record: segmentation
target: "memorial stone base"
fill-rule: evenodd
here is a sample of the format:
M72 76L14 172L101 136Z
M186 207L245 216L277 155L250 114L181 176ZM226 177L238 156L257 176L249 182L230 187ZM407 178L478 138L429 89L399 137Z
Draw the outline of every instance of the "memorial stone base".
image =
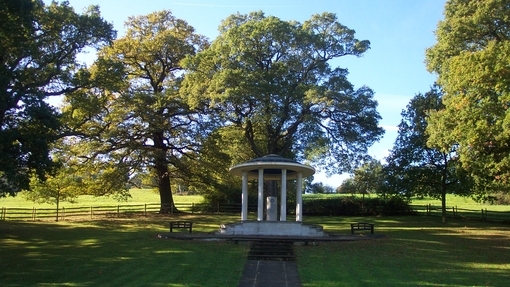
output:
M222 224L218 233L224 235L238 235L261 236L288 236L311 237L322 237L329 235L323 231L323 227L318 225L305 225L300 222L284 221L244 221L239 223Z

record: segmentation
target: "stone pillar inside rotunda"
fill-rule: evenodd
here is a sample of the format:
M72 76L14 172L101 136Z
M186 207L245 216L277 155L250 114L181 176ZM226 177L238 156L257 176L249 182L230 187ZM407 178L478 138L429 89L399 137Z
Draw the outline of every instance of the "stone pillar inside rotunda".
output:
M242 189L241 196L242 202L241 221L237 223L223 224L221 227L220 233L231 235L268 235L291 236L325 236L322 227L316 225L310 226L302 224L303 216L302 212L303 208L302 198L303 188L303 179L314 174L315 170L310 166L299 163L293 160L282 157L278 155L271 154L266 156L258 158L233 166L230 170L231 173L242 177ZM256 181L257 187L257 220L248 220L248 180ZM287 182L291 180L295 180L296 192L295 221L287 221Z

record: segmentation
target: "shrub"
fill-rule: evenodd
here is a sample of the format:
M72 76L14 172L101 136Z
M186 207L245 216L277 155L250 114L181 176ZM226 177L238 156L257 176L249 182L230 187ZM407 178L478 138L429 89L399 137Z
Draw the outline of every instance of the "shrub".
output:
M346 216L352 216L369 215L373 216L382 215L388 216L395 215L409 215L414 213L410 206L406 201L399 197L383 198L378 197L374 198L340 197L335 198L312 198L304 200L303 209L303 213L307 215Z

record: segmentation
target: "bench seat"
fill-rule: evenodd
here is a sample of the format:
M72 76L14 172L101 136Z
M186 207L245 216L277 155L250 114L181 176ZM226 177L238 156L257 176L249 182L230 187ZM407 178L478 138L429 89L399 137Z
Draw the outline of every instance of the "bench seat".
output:
M182 228L189 229L189 233L192 233L192 222L184 221L173 221L175 222L170 222L170 232L173 232L173 229L178 228Z
M351 223L351 234L354 234L354 231L357 230L370 230L372 235L373 233L374 235L374 224L370 223L360 222L362 223Z

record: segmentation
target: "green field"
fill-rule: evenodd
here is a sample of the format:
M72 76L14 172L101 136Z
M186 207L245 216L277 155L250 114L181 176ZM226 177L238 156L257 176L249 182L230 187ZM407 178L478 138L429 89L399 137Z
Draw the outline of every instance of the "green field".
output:
M239 221L238 215L215 215L185 215L137 217L118 219L54 223L45 221L38 222L0 221L0 253L2 257L1 286L169 286L173 287L224 286L237 286L246 260L249 245L223 242L204 242L161 239L156 237L156 233L167 231L167 222L176 218L194 221L194 232L208 232L217 230L220 223ZM491 222L455 219L450 220L448 224L442 224L439 218L426 216L411 216L407 217L373 217L367 218L345 217L304 217L305 223L322 224L327 232L340 233L349 233L349 222L366 221L375 223L376 233L386 235L383 239L367 241L323 243L295 247L300 276L304 287L348 286L507 286L510 279L510 226Z
M125 201L118 201L110 197L79 196L75 203L63 202L60 205L60 211L66 210L65 218L74 217L71 212L75 212L77 215L91 213L94 206L94 214L98 216L97 209L100 209L99 213L108 213L143 212L144 208L149 208L149 212L157 212L159 205L159 194L153 190L145 189L131 189L131 196ZM510 222L510 206L506 205L494 205L479 203L469 198L452 195L447 195L447 217L462 217L476 219L483 219L504 222ZM0 198L0 207L4 213L3 216L9 220L33 220L50 219L55 218L56 214L55 205L47 204L38 204L31 201L27 201L22 194L15 197ZM411 203L414 210L420 213L436 216L441 216L441 204L439 200L428 198L422 198L420 199L414 198ZM199 204L203 202L203 197L199 195L183 195L173 194L174 200L179 209L189 212L193 211L192 203ZM330 194L307 194L303 196L305 204L307 199L344 197L352 195Z
M79 196L75 203L62 202L61 206L88 206L102 204L106 205L110 204L135 203L158 203L160 200L158 192L150 189L134 189L130 190L131 197L124 201L118 201L111 197L97 197L86 195ZM510 211L510 206L506 205L494 205L475 202L472 198L453 195L447 195L447 206L451 207L456 206L460 208L479 210L485 208L497 211ZM29 201L24 198L22 192L18 196L12 197L0 198L0 206L25 207L50 207L55 206L50 204L40 204ZM173 196L175 203L199 203L203 202L203 197L199 195L184 195L174 194ZM440 206L440 200L429 198L417 199L419 198L413 198L411 205L424 205L431 204L435 206ZM334 194L305 194L302 198L325 198L350 196L352 195Z
M155 190L147 189L131 189L130 192L131 196L125 201L118 201L111 197L101 196L103 197L98 197L87 195L83 195L78 197L75 203L63 202L62 201L61 206L81 206L104 205L116 204L133 203L156 203L160 202L159 194ZM14 197L10 197L0 198L0 207L26 207L30 208L34 206L39 207L53 207L56 205L48 204L40 204L29 201L24 198L22 193L21 193ZM199 203L203 201L203 197L198 195L182 195L174 194L173 197L175 202L182 203Z
M245 244L234 244L226 242L208 242L165 240L157 238L157 233L168 231L168 221L179 218L194 221L194 232L211 232L218 229L219 224L239 221L239 214L191 214L141 216L136 214L119 218L54 222L47 220L33 222L25 221L0 221L1 286L169 286L173 287L224 286L237 286L245 263L249 247ZM305 223L322 225L326 231L333 233L349 233L349 223L363 221L375 223L376 233L386 235L381 240L323 243L295 247L300 276L304 287L351 286L461 286L507 286L510 279L510 224L466 218L450 218L445 225L438 216L381 217L310 217L304 216ZM485 205L462 197L448 196L448 206L456 206L460 209L493 209L501 213L510 211L509 206ZM157 203L159 199L158 193L148 190L132 190L132 196L126 203ZM81 196L75 204L83 206L117 204L112 198ZM37 205L18 196L14 198L0 198L0 206L31 207ZM200 203L203 197L173 195L177 203ZM439 207L440 201L431 199L413 200L415 206L430 204ZM305 197L331 197L340 195L307 195Z

